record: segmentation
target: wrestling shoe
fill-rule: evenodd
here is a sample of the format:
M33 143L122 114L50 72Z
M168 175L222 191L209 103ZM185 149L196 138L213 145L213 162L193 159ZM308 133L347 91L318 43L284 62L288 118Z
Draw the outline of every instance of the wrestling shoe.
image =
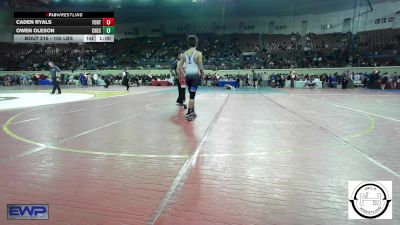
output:
M195 112L191 112L193 113L186 114L186 120L191 121L195 120L197 116Z

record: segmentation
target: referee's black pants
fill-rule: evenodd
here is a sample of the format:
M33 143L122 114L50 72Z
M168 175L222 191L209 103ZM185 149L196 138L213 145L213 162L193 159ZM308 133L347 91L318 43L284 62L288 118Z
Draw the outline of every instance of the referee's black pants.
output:
M185 101L185 88L182 88L180 83L178 79L178 97L176 102L179 104L183 104Z
M58 81L55 79L52 80L53 86L53 88L51 94L54 94L57 88L58 91L58 94L61 94L61 91L59 81Z

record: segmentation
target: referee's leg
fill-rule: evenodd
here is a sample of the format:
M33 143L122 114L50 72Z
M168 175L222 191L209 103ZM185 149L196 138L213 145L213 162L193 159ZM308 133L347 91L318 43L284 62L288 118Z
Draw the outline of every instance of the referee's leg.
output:
M180 92L182 92L181 88L182 90L181 85L179 79L178 80L177 84L178 88L178 97L176 103L181 104L183 103L183 101L181 97L182 97L182 93Z
M61 94L60 82L56 81L57 88L58 92L58 94Z
M185 93L186 89L182 87L179 89L179 93L180 97L179 95L180 101L180 103L183 104L185 103Z
M52 94L54 94L57 88L57 81L56 80L52 80L53 87L51 93Z

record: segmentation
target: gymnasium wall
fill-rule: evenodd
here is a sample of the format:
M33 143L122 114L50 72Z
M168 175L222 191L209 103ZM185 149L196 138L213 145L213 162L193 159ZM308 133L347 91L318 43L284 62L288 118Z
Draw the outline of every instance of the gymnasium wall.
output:
M347 70L354 71L352 72L372 73L374 69L373 67L353 67L351 68L345 67L341 68L302 68L296 69L297 74L307 74L311 75L332 74L336 72L341 73ZM243 75L247 74L251 76L252 72L251 70L221 70L217 71L207 70L204 72L207 74L215 74L216 72L220 75L232 74L235 75L239 74ZM131 75L144 74L170 74L168 70L127 70ZM23 74L30 75L38 73L49 74L49 71L0 71L0 76L16 74L19 75ZM282 73L283 74L288 74L290 69L260 69L258 70L254 70L258 73L262 73L268 76L272 74ZM100 70L96 71L86 70L88 72L93 74L95 73L103 75L109 75L107 74L115 75L122 74L122 70ZM395 66L393 67L378 67L378 70L382 73L386 72L390 74L396 72L400 73L400 66ZM82 70L77 70L72 74L79 74ZM71 74L71 70L67 71L61 71L64 73Z
M355 7L350 9L320 14L313 14L278 17L256 17L238 18L226 20L223 18L195 18L191 20L186 20L183 22L178 20L160 21L152 21L151 24L145 23L117 24L116 31L116 38L130 38L140 36L159 36L165 33L169 34L180 33L208 33L208 32L220 34L243 33L264 33L285 34L298 33L303 34L312 32L318 34L338 32L346 32L350 31L354 33L362 31L382 29L396 27L400 24L400 14L395 13L400 11L400 1L393 0L373 5L374 10L368 12L368 6L355 5Z

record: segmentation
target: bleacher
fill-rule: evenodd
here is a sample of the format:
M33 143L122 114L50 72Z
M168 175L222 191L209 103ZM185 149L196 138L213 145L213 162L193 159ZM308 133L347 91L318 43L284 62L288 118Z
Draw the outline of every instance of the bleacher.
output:
M301 46L300 39L301 39L300 35L296 34L289 35L277 34L264 34L263 37L263 42L265 51L268 53L274 54L280 56L287 55L291 55L299 52L301 48Z
M337 67L351 65L357 66L386 65L398 65L399 63L396 58L400 53L400 29L385 29L380 30L361 32L356 35L345 33L317 34L308 34L303 37L298 34L285 35L281 34L243 34L217 35L209 33L198 34L199 40L199 48L204 54L204 64L209 68L229 69L238 68L289 68L293 65L300 67ZM35 45L4 43L0 43L0 70L40 70L46 67L46 61L54 61L64 69L76 69L80 68L95 69L119 68L123 67L136 68L167 68L180 52L187 48L184 34L172 34L161 37L146 37L117 40L113 43L88 43L80 45L76 44L55 44ZM250 57L247 53L256 53ZM354 47L351 43L355 43Z
M400 29L381 29L383 30L378 30L361 32L356 35L357 43L357 47L358 53L363 55L386 54L400 54Z

